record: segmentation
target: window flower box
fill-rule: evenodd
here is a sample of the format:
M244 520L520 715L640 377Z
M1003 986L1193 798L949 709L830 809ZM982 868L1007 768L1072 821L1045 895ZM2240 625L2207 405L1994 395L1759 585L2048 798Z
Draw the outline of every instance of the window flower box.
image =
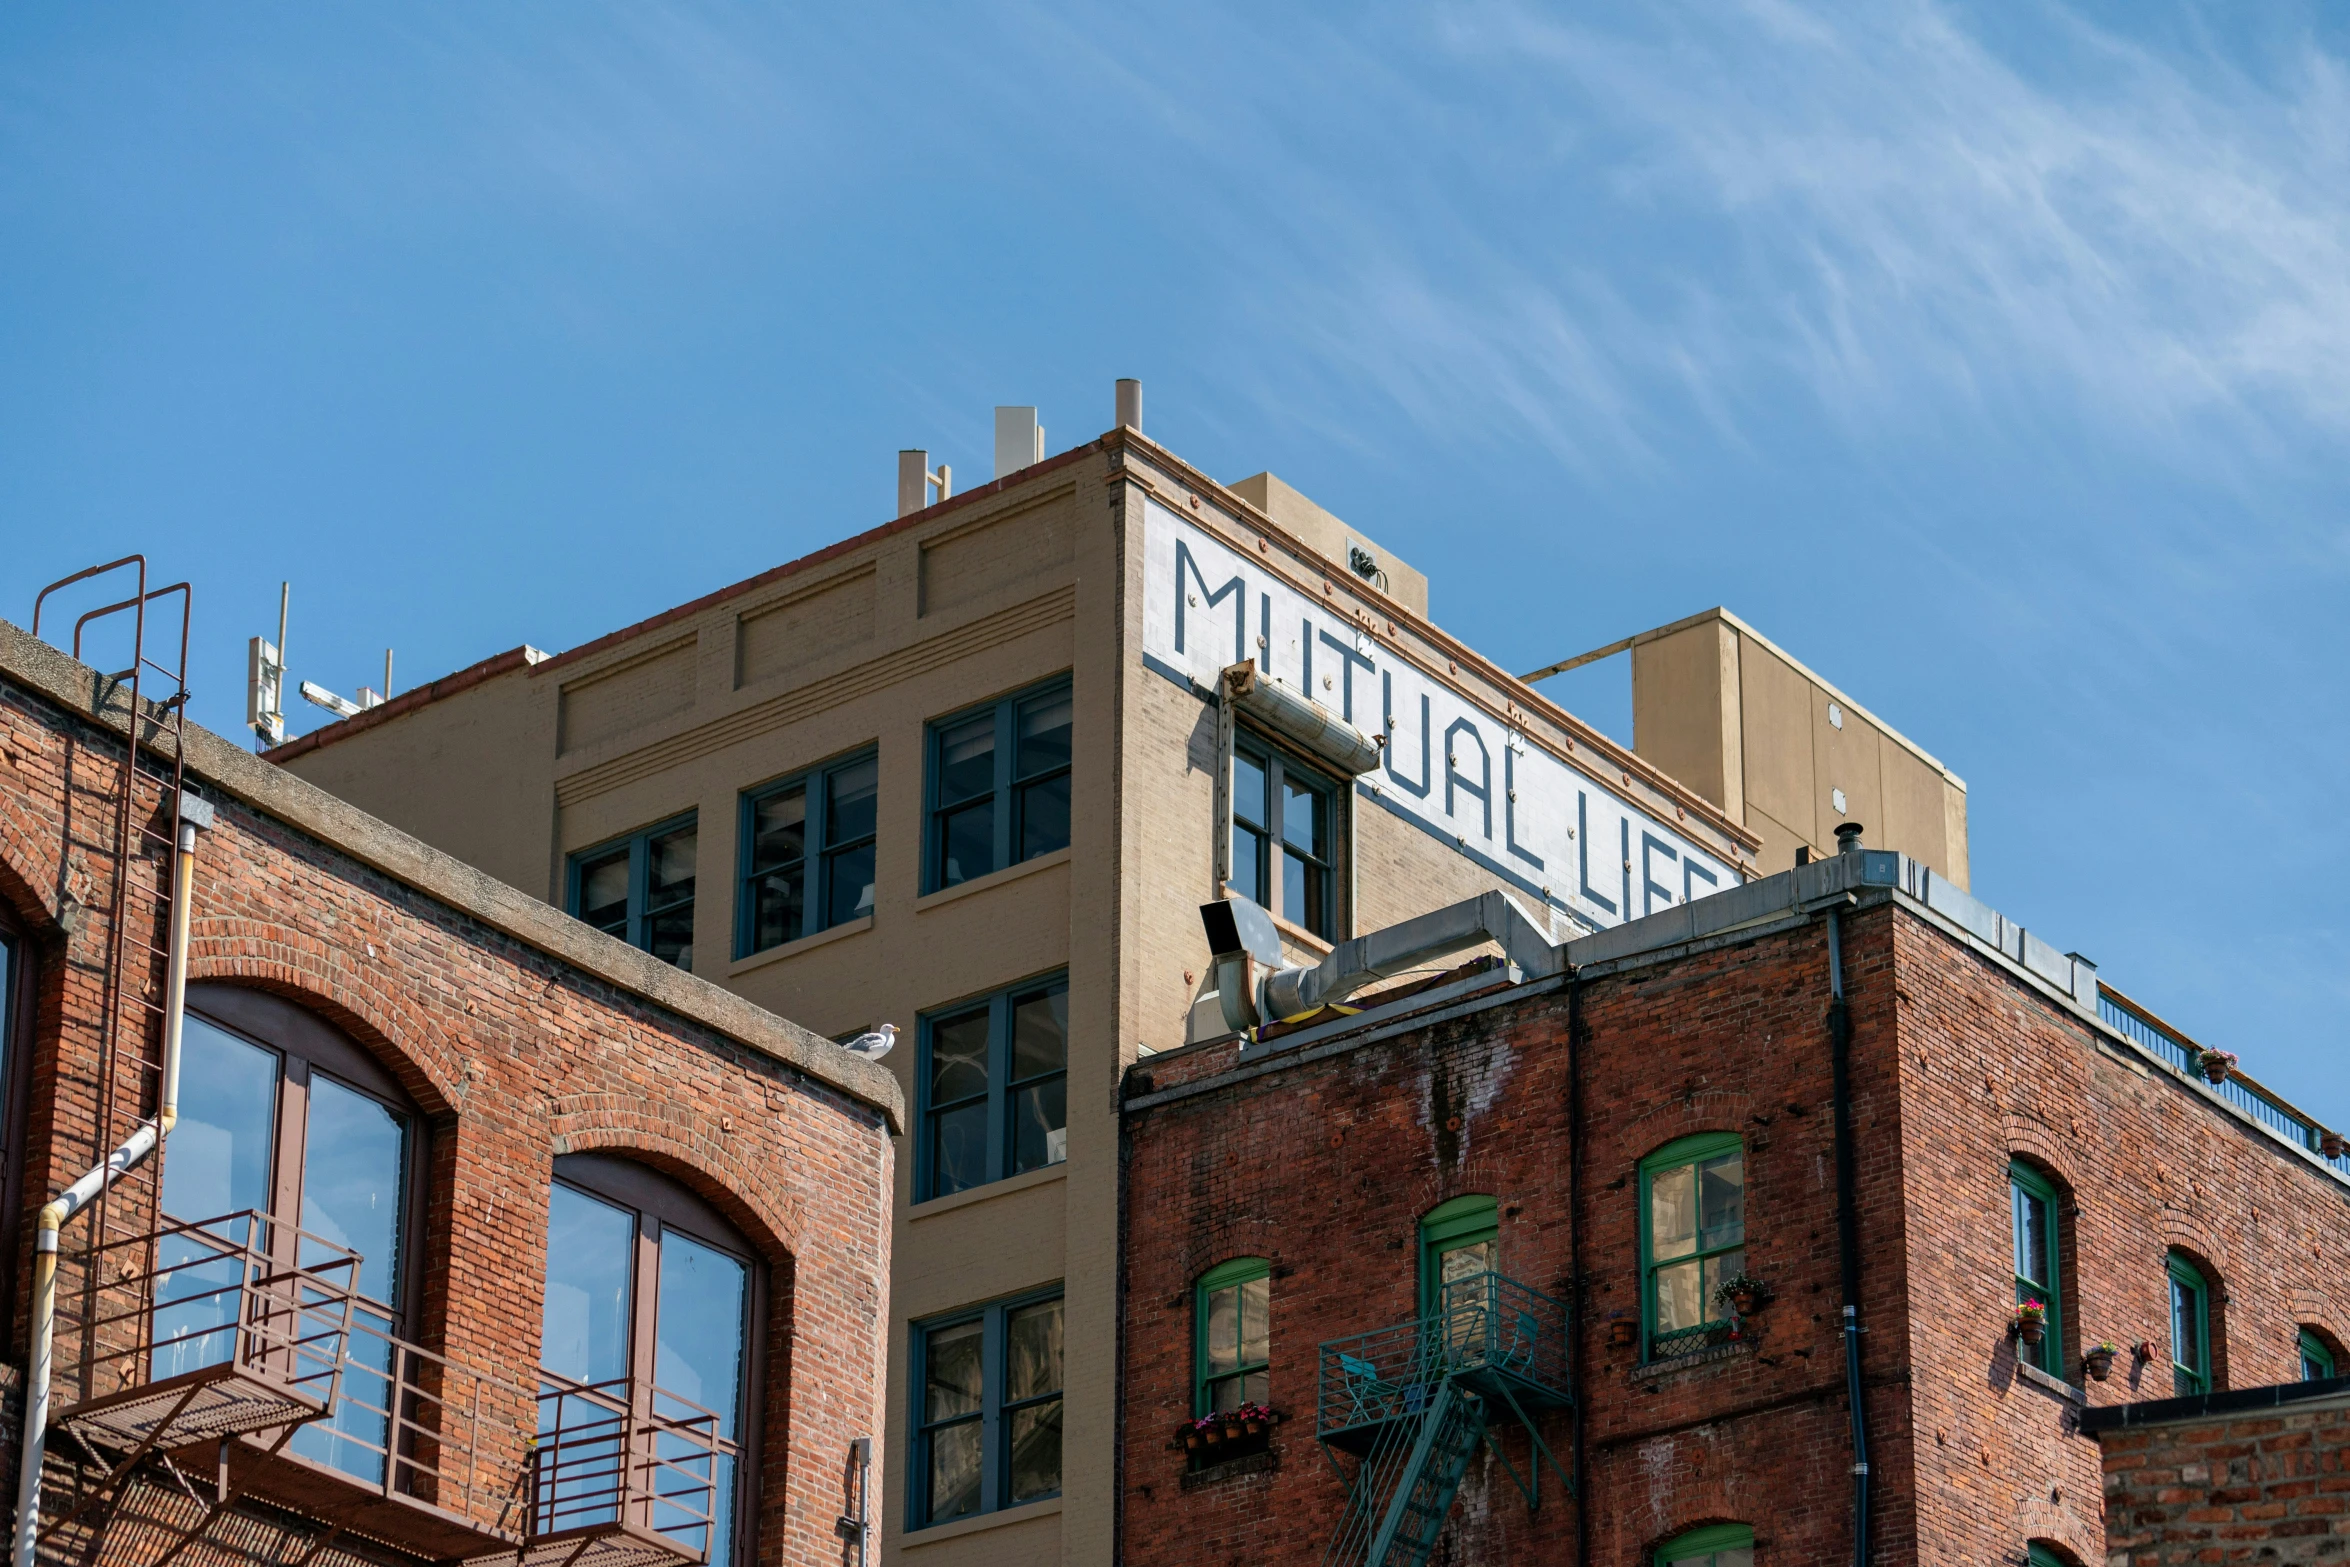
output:
M1268 1406L1249 1402L1229 1411L1217 1411L1179 1424L1170 1443L1186 1453L1190 1468L1195 1471L1236 1459L1262 1453L1268 1450L1272 1429L1283 1419L1279 1412Z

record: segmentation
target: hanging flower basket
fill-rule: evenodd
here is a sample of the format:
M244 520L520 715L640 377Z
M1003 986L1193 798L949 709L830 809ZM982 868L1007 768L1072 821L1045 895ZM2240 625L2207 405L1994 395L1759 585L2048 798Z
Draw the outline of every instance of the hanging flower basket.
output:
M2013 1317L2012 1330L2021 1343L2028 1346L2036 1346L2044 1340L2046 1325L2046 1304L2033 1298L2018 1304Z
M2207 1048L2199 1051L2196 1058L2196 1068L2205 1079L2215 1085L2223 1083L2234 1073L2240 1058L2235 1052Z
M2343 1134L2329 1130L2321 1133L2320 1140L2320 1150L2327 1159L2339 1159L2350 1150L2350 1139L2346 1139Z
M1767 1304L1769 1297L1768 1292L1760 1281L1742 1271L1723 1282L1715 1292L1716 1305L1726 1307L1738 1320L1753 1316Z
M1619 1318L1609 1322L1609 1342L1611 1347L1620 1348L1630 1347L1636 1343L1639 1331L1639 1324L1629 1319Z
M2083 1354L2085 1373L2093 1380L2102 1382L2107 1380L2118 1351L2117 1346L2102 1342L2089 1346Z

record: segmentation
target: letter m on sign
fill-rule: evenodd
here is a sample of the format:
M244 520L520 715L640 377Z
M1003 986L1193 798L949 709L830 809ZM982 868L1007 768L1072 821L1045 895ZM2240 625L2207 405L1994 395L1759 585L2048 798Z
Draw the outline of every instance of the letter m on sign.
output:
M1176 653L1186 650L1186 611L1194 603L1211 612L1229 596L1232 600L1232 651L1229 658L1219 658L1220 665L1242 662L1246 655L1246 595L1243 590L1243 578L1237 573L1220 588L1211 591L1185 543L1177 539L1176 548L1174 643ZM1199 597L1195 600L1189 590L1190 586L1196 586Z

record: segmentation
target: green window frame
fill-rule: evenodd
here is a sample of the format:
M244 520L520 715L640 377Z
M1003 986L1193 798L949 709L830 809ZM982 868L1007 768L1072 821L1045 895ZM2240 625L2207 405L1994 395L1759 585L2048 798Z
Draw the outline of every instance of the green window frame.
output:
M746 957L870 915L874 912L878 789L878 750L870 746L847 756L744 792L740 797L739 888L736 910L735 957Z
M2173 1251L2166 1256L2170 1312L2174 1392L2178 1397L2202 1394L2212 1391L2210 1344L2210 1285L2201 1273L2185 1256Z
M1420 1220L1418 1259L1420 1315L1432 1316L1444 1309L1443 1291L1446 1284L1499 1270L1498 1203L1492 1195L1470 1194L1449 1200L1428 1213Z
M1715 1294L1721 1282L1743 1270L1746 1238L1744 1140L1735 1132L1697 1134L1674 1141L1645 1157L1640 1164L1639 1225L1644 1356L1650 1362L1699 1349L1724 1336L1729 1325Z
M1249 1257L1229 1260L1204 1273L1195 1285L1195 1343L1194 1412L1197 1417L1232 1410L1247 1402L1270 1406L1269 1297L1271 1266L1268 1259Z
M2035 1347L2016 1341L2017 1359L2061 1379L2066 1371L2063 1343L2058 1191L2052 1182L2019 1160L2009 1163L2012 1256L2017 1303L2039 1298L2047 1306L2043 1341Z
M1679 1535L1659 1546L1654 1555L1654 1567L1752 1567L1754 1559L1754 1534L1750 1525L1726 1523L1702 1526Z
M2027 1567L2074 1567L2073 1563L2069 1562L2052 1549L2038 1542L2029 1542L2027 1546Z
M2332 1379L2339 1374L2336 1357L2330 1345L2313 1329L2304 1326L2298 1332L2298 1350L2303 1381L2316 1381Z
M1070 846L1073 746L1073 685L1066 673L1044 683L930 722L926 744L926 812L923 893L938 891Z
M691 973L698 838L698 813L691 811L571 854L568 859L566 908L574 917Z

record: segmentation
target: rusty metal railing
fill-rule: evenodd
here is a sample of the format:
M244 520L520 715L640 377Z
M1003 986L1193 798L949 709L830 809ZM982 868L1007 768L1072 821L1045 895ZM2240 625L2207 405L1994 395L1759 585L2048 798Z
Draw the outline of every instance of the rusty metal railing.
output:
M733 1446L721 1437L719 1416L673 1394L627 1378L586 1385L542 1372L538 1440L532 1456L529 1535L533 1542L614 1530L666 1539L686 1561L706 1561L723 1514L721 1488L728 1480Z

